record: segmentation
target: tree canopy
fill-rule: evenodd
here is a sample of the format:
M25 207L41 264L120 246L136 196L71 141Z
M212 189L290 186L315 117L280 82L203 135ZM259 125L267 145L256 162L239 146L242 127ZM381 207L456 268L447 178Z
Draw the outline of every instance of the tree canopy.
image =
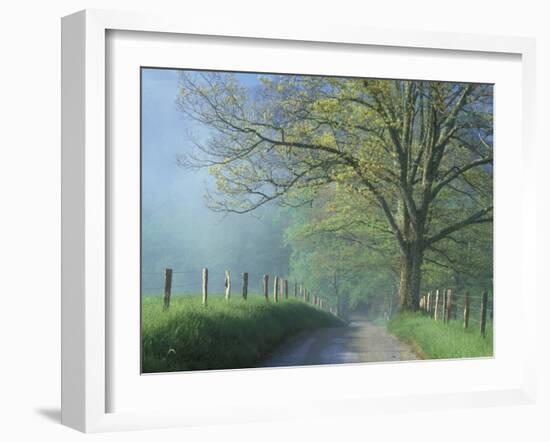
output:
M361 275L369 274L370 280L395 278L401 309L417 309L423 271L428 279L435 268L455 275L491 278L491 265L485 262L481 274L472 252L492 248L493 85L423 81L350 78L295 75L266 75L261 77L261 86L252 92L231 73L183 71L177 103L180 110L209 128L209 138L195 142L195 150L179 158L180 165L191 167L208 167L217 184L208 193L209 205L214 211L248 213L273 200L292 209L294 225L289 228L287 241L300 246L293 254L294 269L311 261L337 293L340 289L339 281L345 281L347 294L354 290L349 285L362 286Z

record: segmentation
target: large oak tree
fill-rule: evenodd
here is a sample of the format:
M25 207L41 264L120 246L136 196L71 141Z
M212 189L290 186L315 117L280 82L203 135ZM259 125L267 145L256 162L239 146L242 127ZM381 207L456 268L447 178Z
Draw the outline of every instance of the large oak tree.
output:
M185 114L209 127L209 137L197 139L195 151L179 158L183 166L209 167L216 180L216 187L208 194L213 210L243 213L250 212L270 201L279 200L284 204L299 206L315 200L319 194L332 186L353 196L364 213L364 220L375 221L379 230L383 220L383 232L392 237L399 252L399 292L401 309L418 309L421 271L427 250L438 250L438 245L463 229L492 221L492 109L493 91L491 85L438 82L283 75L262 77L260 87L248 88L234 74L209 72L185 72L181 74L178 106Z

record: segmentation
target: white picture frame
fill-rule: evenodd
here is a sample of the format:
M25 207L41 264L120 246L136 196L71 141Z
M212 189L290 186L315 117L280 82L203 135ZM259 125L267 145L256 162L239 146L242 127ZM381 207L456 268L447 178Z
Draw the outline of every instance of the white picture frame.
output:
M522 118L520 124L521 147L516 153L522 162L521 212L517 215L521 225L519 244L521 257L521 306L536 302L534 251L536 246L534 225L536 200L534 176L530 171L534 167L535 45L533 39L440 33L314 25L295 27L278 23L272 26L247 22L222 22L107 11L87 10L63 18L62 25L62 332L62 423L85 432L209 424L215 415L217 422L243 422L288 418L298 414L289 403L283 408L280 403L244 414L234 413L223 417L220 409L206 415L206 405L195 407L194 412L174 407L170 409L109 412L108 398L111 387L108 374L111 365L107 328L112 319L108 299L108 243L112 240L107 221L112 201L109 193L106 121L108 117L106 72L107 54L106 34L111 31L155 32L164 35L194 35L282 41L290 44L304 42L391 48L468 52L483 58L483 54L510 54L521 58L521 90ZM307 411L300 407L302 415L364 414L381 408L390 412L413 408L432 409L533 402L536 390L534 339L529 339L520 360L523 369L520 381L485 390L478 388L453 393L433 391L426 395L348 396L334 391L325 398L313 398ZM534 336L536 324L522 317L520 325L525 336ZM300 376L300 370L277 371L284 379ZM247 399L234 406L249 410L254 396L252 391ZM233 377L231 382L243 382L243 371ZM417 365L399 369L415 373L420 369ZM442 371L461 369L450 365L439 365ZM356 376L363 367L357 366L347 372ZM335 367L325 370L324 375L332 377ZM223 374L210 373L210 379Z

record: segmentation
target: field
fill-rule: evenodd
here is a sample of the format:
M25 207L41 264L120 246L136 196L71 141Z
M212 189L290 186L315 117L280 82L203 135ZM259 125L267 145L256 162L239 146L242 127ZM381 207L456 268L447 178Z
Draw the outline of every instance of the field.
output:
M436 321L420 313L410 313L399 315L388 322L388 330L402 340L413 345L421 356L427 359L442 359L476 357L488 357L493 356L493 346L492 323L487 324L487 336L483 339L477 327L471 327L466 330L462 327L462 322L451 320L448 325L440 321Z
M342 321L331 314L297 300L291 299L276 303L253 295L246 301L236 298L232 299L228 302L221 296L211 296L206 307L202 305L200 295L172 297L169 311L163 311L160 297L142 297L142 372L147 373L196 370L243 368L254 367L265 356L288 337L302 331L322 327L343 325Z

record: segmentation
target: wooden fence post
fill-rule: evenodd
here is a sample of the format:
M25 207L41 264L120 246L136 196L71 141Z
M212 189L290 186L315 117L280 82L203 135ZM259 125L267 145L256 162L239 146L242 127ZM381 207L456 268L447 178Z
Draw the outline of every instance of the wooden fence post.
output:
M440 319L444 321L442 322L445 322L446 314L446 301L447 293L446 289L442 289L441 292L440 296L441 300L441 306L439 314Z
M434 320L437 321L437 315L439 307L439 290L438 288L435 292L435 298L434 315Z
M273 292L273 298L274 302L278 302L278 297L279 281L279 277L277 276L274 277Z
M164 287L163 306L163 310L168 310L170 304L170 300L172 283L172 269L170 268L165 268L164 279Z
M263 291L266 302L269 298L268 292L269 285L269 276L268 274L264 274L263 277Z
M230 273L227 269L225 272L225 281L224 285L225 289L225 299L228 301L230 299L231 285Z
M242 277L242 296L244 300L247 300L248 288L248 272L243 272Z
M484 290L482 297L481 311L480 326L480 331L482 336L485 337L486 335L486 328L487 310L488 292Z
M470 306L469 292L467 291L465 294L464 308L463 319L463 325L465 329L467 329L469 324L469 320Z
M442 314L443 322L446 323L448 322L448 293L449 295L448 289L444 289L444 294L442 308Z
M202 273L202 302L205 306L207 305L208 291L208 270L207 268L203 268Z
M452 296L452 291L451 289L447 289L446 303L445 320L446 323L450 323L449 322L451 318L451 314Z
M288 281L286 278L283 282L284 287L284 291L285 299L288 299Z
M431 311L431 291L429 291L427 297L427 312L430 313Z
M298 294L298 287L296 281L294 284L294 297L297 298Z

